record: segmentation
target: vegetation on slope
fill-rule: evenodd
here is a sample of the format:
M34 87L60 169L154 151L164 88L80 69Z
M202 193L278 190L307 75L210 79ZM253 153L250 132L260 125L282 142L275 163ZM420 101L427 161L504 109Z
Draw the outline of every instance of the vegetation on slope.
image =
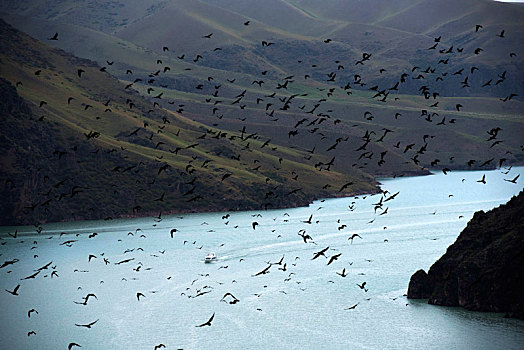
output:
M359 171L346 172L326 171L329 165L316 167L304 163L305 152L275 145L253 132L228 132L198 123L162 108L156 103L161 98L148 100L100 69L94 62L76 58L62 51L50 48L2 23L2 36L12 38L1 43L2 115L8 128L2 129L2 192L7 200L2 203L2 224L87 218L110 218L148 213L264 208L303 205L314 198L374 190L372 178ZM312 159L321 164L330 162L327 157L312 155ZM340 189L347 182L353 183Z
M6 29L2 40L1 75L17 87L17 94L29 105L28 119L42 119L55 127L57 143L52 151L67 152L59 160L65 163L71 148L80 149L79 142L94 147L89 151L118 158L105 185L116 186L115 177L138 184L146 180L131 177L133 170L142 176L146 168L151 182L159 167L167 165L158 179L128 197L148 199L119 202L115 216L138 214L130 209L139 207L148 212L163 210L206 210L229 207L270 207L305 203L308 199L374 189L372 177L427 173L427 169L484 169L524 162L521 78L518 31L522 28L522 8L489 2L454 3L452 13L447 0L407 2L376 1L371 5L353 1L327 1L321 5L313 1L260 1L199 0L77 2L38 0L25 5L6 0L0 8L6 20L42 41L91 60L79 60ZM429 21L419 22L425 6L438 6L438 13ZM35 217L48 215L33 215L26 197L16 212ZM199 191L218 194L207 200ZM78 78L77 68L86 66L84 75ZM176 174L176 182L166 179L170 171ZM205 187L219 183L211 192ZM354 184L338 191L344 183ZM58 40L49 40L56 31ZM242 204L235 202L242 193Z

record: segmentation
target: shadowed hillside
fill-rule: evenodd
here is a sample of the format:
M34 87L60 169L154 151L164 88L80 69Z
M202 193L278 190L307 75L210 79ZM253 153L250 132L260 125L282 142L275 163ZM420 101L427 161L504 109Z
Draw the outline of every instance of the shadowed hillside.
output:
M457 239L455 243L448 248L445 255L432 265L428 272L421 270L417 271L411 278L408 291L408 298L429 298L429 303L436 305L461 306L469 310L500 312L507 312L510 316L524 319L524 305L521 300L524 289L522 284L524 260L524 240L522 234L524 230L524 222L522 214L524 207L524 191L514 197L506 204L487 212L477 212Z
M2 224L25 223L49 220L108 218L148 213L265 208L302 205L319 196L332 196L374 190L372 178L359 171L346 172L322 171L303 163L303 152L275 145L251 132L241 131L232 133L203 125L159 107L156 99L147 100L100 69L94 62L76 58L40 43L2 23L2 36L13 40L1 43L2 111L7 128L2 128L2 191L4 200L2 204ZM320 164L329 163L329 158L314 155L313 159ZM353 183L340 189L347 182Z

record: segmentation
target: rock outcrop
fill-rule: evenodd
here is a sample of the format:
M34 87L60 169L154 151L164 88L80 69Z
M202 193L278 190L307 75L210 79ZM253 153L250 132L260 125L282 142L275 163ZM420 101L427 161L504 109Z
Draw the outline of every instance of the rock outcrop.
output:
M517 196L512 198L508 203L485 213L481 211L475 213L473 217L454 243L438 261L432 265L427 274L422 270L417 271L411 278L408 289L408 298L419 299L429 298L429 304L451 306L461 306L469 310L481 311L504 312L513 317L524 319L524 251L524 190Z

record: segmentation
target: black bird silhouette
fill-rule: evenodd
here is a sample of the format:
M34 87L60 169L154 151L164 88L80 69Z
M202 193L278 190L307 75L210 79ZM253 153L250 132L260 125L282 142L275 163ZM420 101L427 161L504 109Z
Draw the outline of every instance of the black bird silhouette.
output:
M341 255L341 253L337 254L336 254L332 256L331 256L327 264L328 265L329 265L334 261L338 259Z
M15 296L16 296L20 295L18 293L19 287L20 289L20 284L18 284L14 289L13 291L10 291L6 289L5 290L9 293Z
M82 302L78 302L74 301L74 303L83 305L87 305L87 303L90 297L95 297L93 298L97 299L96 295L92 293L87 294L84 298L81 298L85 300Z
M304 241L304 243L308 243L307 241L308 239L312 241L313 241L313 238L309 235L305 233L305 231L302 232L304 233L298 233L298 235L302 237Z
M345 309L346 310L351 310L356 308L359 304L360 303L357 303Z
M307 219L309 220L302 221L303 223L312 224L312 219L313 215L311 214L309 218Z
M353 243L353 239L357 237L362 239L363 238L359 235L355 233L356 234L351 234L353 235L349 237L348 240L351 240L351 244Z
M142 293L141 292L137 292L136 295L138 302L140 299L140 297L144 297L146 296Z
M161 344L156 345L154 348L154 350L156 350L162 348L166 348L166 347L165 345L161 343Z
M49 40L58 40L58 32L57 32L50 38L47 39Z
M211 326L211 323L214 318L215 314L214 312L211 317L210 316L209 320L202 324L195 326L196 327Z
M353 182L350 182L345 184L339 189L338 193L339 192L341 192L350 186L353 185Z
M310 260L314 260L316 259L320 256L322 256L326 257L325 254L329 248L329 246L325 248L324 248L321 250L315 253L314 254L313 258Z
M361 285L357 284L356 285L361 289L365 289L366 282L363 282Z
M69 342L68 349L69 350L73 350L71 349L75 346L78 347L82 347L81 345L73 342L71 342L70 344Z
M510 182L516 184L517 182L518 177L519 179L520 174L515 177L516 178L510 179L504 179L504 181Z
M222 301L226 302L225 298L229 296L233 298L232 299L230 302L229 300L229 304L235 304L239 302L240 300L233 295L232 293L228 292L224 294L224 295L220 301Z
M86 72L82 69L78 69L77 72L78 76L81 77L82 73Z
M485 174L484 173L481 179L476 181L477 182L484 184L486 184L485 178Z
M335 272L342 277L346 277L347 275L346 270L344 267L343 270L340 272Z
M210 37L214 34L212 33L209 34L201 37L204 38L212 38Z
M253 277L269 273L271 271L269 271L272 265L271 264L269 265L265 268L262 270L258 272L254 275L252 275Z
M89 328L89 329L100 320L98 319L90 323L86 324L75 324L75 326Z
M31 313L33 313L33 312L37 314L38 314L38 311L33 308L34 309L32 309L28 311L28 315L29 319L31 317Z

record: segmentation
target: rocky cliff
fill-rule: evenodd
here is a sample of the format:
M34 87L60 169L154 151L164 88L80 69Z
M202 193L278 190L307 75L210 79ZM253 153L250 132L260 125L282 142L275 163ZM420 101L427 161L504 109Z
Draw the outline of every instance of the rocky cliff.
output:
M411 278L408 290L408 297L413 299L428 298L430 304L450 306L461 306L469 310L500 312L504 312L513 317L524 319L524 251L524 190L518 196L514 197L506 204L485 213L482 211L476 212L471 220L456 240L439 260L430 267L428 274L423 270L417 271Z

